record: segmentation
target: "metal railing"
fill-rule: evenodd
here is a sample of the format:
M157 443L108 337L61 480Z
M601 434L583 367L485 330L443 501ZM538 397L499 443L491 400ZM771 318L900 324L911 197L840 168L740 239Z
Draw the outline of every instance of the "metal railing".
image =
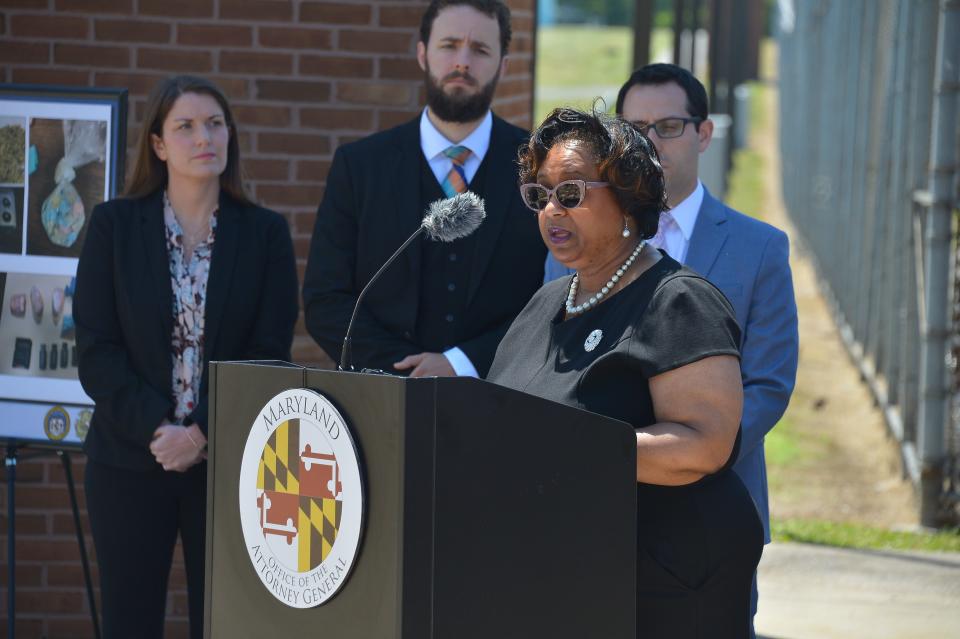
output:
M901 445L904 468L919 492L923 525L956 524L960 471L960 381L957 364L960 347L956 322L960 317L960 285L957 281L957 228L958 96L960 92L960 0L783 0L779 32L780 128L784 196L790 216L816 263L821 283L849 351L883 411L889 430Z

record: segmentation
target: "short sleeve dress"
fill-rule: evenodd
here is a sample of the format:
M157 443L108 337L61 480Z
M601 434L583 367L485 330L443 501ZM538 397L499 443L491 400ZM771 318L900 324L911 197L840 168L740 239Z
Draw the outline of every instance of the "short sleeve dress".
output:
M628 422L638 430L656 423L648 379L713 355L738 355L739 331L732 307L720 291L700 276L663 254L660 260L614 296L578 316L564 320L564 305L572 276L553 281L541 288L514 322L501 343L488 378L498 384ZM762 528L756 509L745 488L731 468L740 442L738 433L737 445L723 469L690 485L674 487L638 483L637 636L647 639L744 638L749 636L751 583L762 549Z

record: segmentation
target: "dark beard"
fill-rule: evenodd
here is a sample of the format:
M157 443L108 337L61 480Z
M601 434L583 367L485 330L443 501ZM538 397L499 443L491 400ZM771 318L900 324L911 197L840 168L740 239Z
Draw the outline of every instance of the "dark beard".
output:
M447 94L432 76L428 66L425 71L426 102L431 112L443 121L455 123L468 123L478 120L484 116L489 109L499 80L500 70L478 93L471 95L464 95L459 93ZM456 77L465 77L472 80L472 76L453 72L443 79L447 80Z

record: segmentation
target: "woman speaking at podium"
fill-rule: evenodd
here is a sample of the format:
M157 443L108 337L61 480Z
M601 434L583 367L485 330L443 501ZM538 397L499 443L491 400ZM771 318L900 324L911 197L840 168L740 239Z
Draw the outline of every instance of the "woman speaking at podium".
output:
M210 360L289 359L297 307L297 280L291 236L283 216L253 204L243 193L236 125L222 91L204 79L180 75L160 82L147 101L135 164L125 197L101 204L94 209L78 266L74 309L81 384L96 406L84 449L88 457L85 476L87 506L98 560L105 638L162 637L171 558L179 532L186 569L191 638L202 638L206 496L207 367Z
M556 260L577 272L543 286L519 315L501 343L489 375L492 382L628 422L636 428L638 544L637 585L637 636L646 639L742 639L749 636L751 582L762 550L762 526L749 494L731 468L737 454L742 401L738 346L739 330L731 306L716 287L644 241L657 231L659 215L666 208L663 175L653 144L630 124L601 114L558 108L535 130L521 156L521 191L526 205L537 213L542 237Z

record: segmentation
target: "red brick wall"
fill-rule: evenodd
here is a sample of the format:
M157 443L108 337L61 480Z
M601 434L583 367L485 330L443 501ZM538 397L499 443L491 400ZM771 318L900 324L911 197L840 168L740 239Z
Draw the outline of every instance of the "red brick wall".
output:
M158 78L187 71L213 79L227 94L237 114L248 189L259 202L286 214L291 225L301 274L305 264L310 234L332 154L338 145L415 117L422 105L422 78L414 56L423 0L343 0L336 2L305 0L1 0L0 5L0 82L126 87L130 92L128 141L134 141L147 94ZM92 635L62 470L56 458L21 463L17 488L18 637L82 637ZM503 117L523 127L531 126L534 17L535 0L508 0L513 12L514 42L507 74L503 78L493 107ZM182 568L176 566L172 579L169 636L183 636L185 609ZM324 363L326 359L298 323L293 359L302 363ZM6 634L6 539L4 535L0 582L4 585L0 637ZM5 513L6 485L0 493L0 509ZM77 481L82 483L82 456L77 465Z

